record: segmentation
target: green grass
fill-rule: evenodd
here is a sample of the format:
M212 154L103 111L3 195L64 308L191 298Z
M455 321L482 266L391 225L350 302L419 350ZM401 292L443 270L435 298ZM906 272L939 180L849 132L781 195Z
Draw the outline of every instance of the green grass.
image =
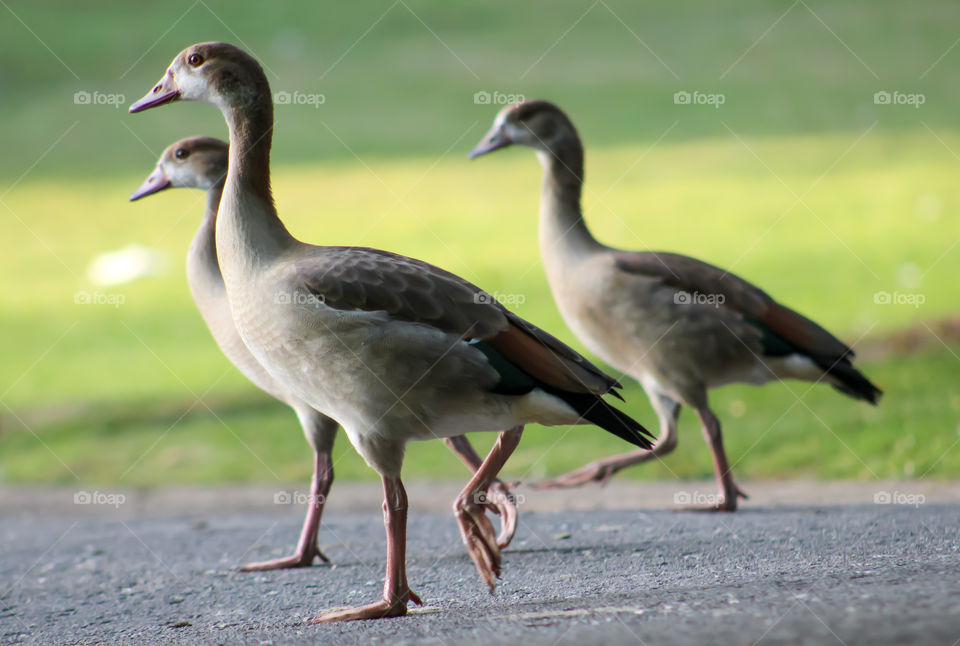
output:
M878 118L885 129L917 129L921 119L937 132L955 129L960 87L952 80L960 50L954 50L927 71L954 44L960 7L949 0L810 2L746 0L731 3L606 0L603 4L497 0L479 3L440 3L424 0L302 4L215 0L133 4L110 0L10 4L29 31L7 11L0 30L3 100L0 106L5 148L16 153L0 156L0 176L16 178L69 129L33 171L70 177L99 175L145 164L172 139L195 133L224 134L222 118L207 106L191 105L135 117L118 108L73 104L77 90L123 94L126 106L146 92L178 51L194 42L217 39L246 44L265 63L273 89L325 94L326 101L319 110L309 106L279 106L275 161L352 158L324 124L360 155L438 155L475 122L487 125L491 107L473 104L473 93L482 90L550 97L571 111L594 147L657 139L675 119L681 121L671 140L730 135L720 121L748 136L862 131ZM672 97L678 90L725 93L727 101L720 110L676 107ZM926 93L922 109L874 106L873 95L879 90Z
M825 387L796 382L756 388L738 385L714 391L713 406L724 421L726 449L738 477L758 479L784 477L851 478L955 477L960 471L960 435L955 421L960 413L960 395L956 391L956 357L942 353L891 359L868 365L870 374L887 389L886 399L879 408L853 402ZM121 486L151 486L175 483L209 483L247 481L308 481L312 462L292 412L266 397L229 391L209 402L210 410L187 399L162 404L139 402L84 409L82 414L50 420L38 438L20 430L4 436L0 479L10 482L86 483ZM505 472L506 477L529 481L579 466L587 460L613 455L628 448L618 439L592 427L560 428L530 427ZM713 468L694 416L688 411L681 417L680 448L662 461L624 472L620 477L649 479L709 478ZM410 443L404 472L408 478L459 478L465 469L438 441ZM375 477L341 434L335 449L335 470L338 480L369 479ZM656 423L640 388L630 383L626 389L629 410L651 425ZM492 434L473 435L477 448L486 450L493 441Z
M323 107L279 106L273 185L284 222L299 237L316 243L376 245L437 263L493 291L525 297L517 312L579 347L560 319L547 289L536 249L538 166L530 151L505 151L471 163L463 157L491 122L496 108L472 103L474 91L495 90L552 98L572 114L588 147L586 213L598 237L622 247L678 250L733 269L853 343L955 314L960 251L955 214L960 211L958 93L951 74L960 48L926 71L953 44L960 7L951 2L892 3L618 3L596 4L566 37L556 40L591 6L496 2L460 7L408 2L443 44L401 4L340 4L330 7L207 3L229 30L201 3L163 34L192 4L135 7L111 1L80 9L67 2L11 8L81 79L76 78L11 15L3 23L0 121L7 154L0 156L0 275L0 320L5 340L0 370L0 481L159 484L305 478L309 468L308 451L291 413L255 391L219 353L189 299L182 260L203 207L202 194L179 190L131 205L124 200L150 170L160 149L185 134L224 134L222 118L209 106L182 104L132 117L114 108L73 105L76 89L124 93L128 103L148 89L172 56L189 42L218 38L246 42L268 65L275 90L325 93ZM877 410L806 384L724 388L713 395L737 472L746 476L888 477L960 475L958 349L936 345L923 354L888 357L862 366L888 393ZM516 477L540 477L625 448L596 429L530 429L509 468ZM112 290L126 299L119 308L73 304L77 290L94 291L84 274L93 255L137 242L163 251L170 271ZM631 471L631 477L708 476L710 459L688 412L681 431L681 449L663 463ZM411 445L406 472L421 476L459 476L464 468L437 442ZM337 478L373 477L342 437L337 448ZM873 105L876 90L925 93L922 108ZM676 90L725 93L721 109L673 104ZM653 428L656 421L639 387L627 386L628 410ZM923 294L922 307L875 304L880 291ZM676 72L677 79L619 22L614 12ZM390 7L384 18L326 74L327 69ZM725 75L719 78L792 5L786 16Z

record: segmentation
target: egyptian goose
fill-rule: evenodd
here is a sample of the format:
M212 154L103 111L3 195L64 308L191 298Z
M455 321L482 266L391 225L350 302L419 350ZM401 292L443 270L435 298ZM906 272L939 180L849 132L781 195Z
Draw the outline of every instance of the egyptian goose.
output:
M606 362L640 381L659 417L661 431L652 451L637 451L601 460L538 486L576 486L592 481L602 482L625 467L662 456L675 448L677 421L681 405L691 406L698 414L704 436L711 450L721 494L712 509L734 511L739 497L746 497L734 482L723 448L720 423L708 405L708 389L733 382L760 384L777 379L822 380L847 395L875 404L882 392L852 366L853 351L814 322L780 304L754 285L718 267L676 253L624 251L601 244L592 236L582 216L580 203L584 160L582 144L571 120L555 104L533 99L509 106L499 112L491 129L469 156L475 158L515 143L535 149L544 170L539 213L540 250L553 296L565 321L584 345Z
M472 283L424 262L373 248L308 246L290 235L277 216L269 183L269 159L273 126L273 108L268 81L256 59L224 42L193 45L177 55L156 87L129 108L133 113L180 100L199 100L220 108L230 130L229 164L216 225L216 249L234 322L248 349L278 382L317 410L338 421L364 460L380 474L385 492L384 515L387 538L386 579L382 599L370 605L322 614L311 621L322 622L406 615L408 602L421 603L407 583L405 564L407 498L399 475L407 441L457 436L469 431L502 431L491 451L453 504L462 539L478 571L491 590L500 571L500 552L480 498L518 443L525 423L538 422L547 425L593 423L642 448L651 446L643 427L601 398L619 385L566 345L507 310Z
M195 304L221 350L241 372L258 387L291 407L299 419L306 438L314 450L314 470L306 518L296 550L291 556L243 565L240 571L253 571L310 566L317 556L326 563L330 561L318 548L317 539L322 513L334 476L331 453L338 425L335 421L312 408L278 383L252 355L240 337L232 318L216 255L215 236L216 216L227 171L228 143L209 137L192 137L175 142L163 152L154 171L129 198L134 201L170 188L198 188L207 191L206 206L201 224L191 244L187 258L187 279ZM497 542L502 549L509 544L516 532L517 512L514 498L507 485L498 479L492 483L486 495L489 505L501 518L501 532ZM482 462L467 437L443 438L474 472Z

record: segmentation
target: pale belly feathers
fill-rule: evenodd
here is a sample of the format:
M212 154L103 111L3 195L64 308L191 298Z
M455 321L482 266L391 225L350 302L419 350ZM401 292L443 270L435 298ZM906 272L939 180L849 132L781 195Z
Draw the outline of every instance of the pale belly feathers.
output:
M385 312L334 310L304 291L277 289L273 298L248 299L233 310L243 338L273 377L310 405L339 422L357 448L371 436L381 436L384 442L401 442L448 437L474 431L499 431L527 421L566 423L577 418L570 408L555 398L537 391L525 397L499 395L489 392L499 378L482 353L457 337L427 325L391 320ZM287 310L280 315L274 308Z

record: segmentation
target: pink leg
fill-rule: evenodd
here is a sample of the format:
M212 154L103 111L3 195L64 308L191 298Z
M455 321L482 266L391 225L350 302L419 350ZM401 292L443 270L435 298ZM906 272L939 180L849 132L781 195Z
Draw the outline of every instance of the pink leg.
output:
M487 502L488 508L499 515L501 520L501 532L497 539L499 548L504 549L510 544L516 532L518 511L510 486L496 478L492 482L487 491ZM461 458L474 474L481 466L482 460L465 435L448 438L444 438L444 443Z
M500 576L501 555L490 521L485 514L487 490L519 443L523 430L521 426L500 433L496 442L487 457L454 502L453 509L460 528L462 539L481 577L485 581L492 592L495 587L495 578Z
M297 547L293 555L268 561L248 563L239 568L240 571L258 571L311 566L316 557L329 564L329 559L318 549L317 538L325 501L333 481L333 468L330 452L318 450L315 454L315 466L306 516Z
M716 505L703 508L693 508L693 510L704 511L736 511L738 498L749 498L746 494L737 487L732 476L723 445L720 423L717 417L708 408L704 407L697 411L702 423L702 429L704 437L710 447L712 453L716 476L720 487L719 499Z
M386 578L382 600L365 606L325 613L310 620L309 623L320 623L401 616L407 614L407 604L411 601L422 606L422 601L410 589L406 578L405 563L406 520L408 507L407 496L400 479L383 477L383 482L385 497L383 508L387 539L387 553Z

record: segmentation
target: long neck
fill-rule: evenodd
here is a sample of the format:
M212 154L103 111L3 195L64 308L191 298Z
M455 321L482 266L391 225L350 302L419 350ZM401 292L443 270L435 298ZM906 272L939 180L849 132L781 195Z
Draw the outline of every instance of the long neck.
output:
M582 215L580 203L584 171L584 157L582 147L577 137L556 146L552 152L538 152L544 171L540 204L540 239L541 253L548 266L565 264L571 256L586 255L600 246L589 231Z
M280 221L275 208L270 187L269 162L273 125L273 109L268 88L259 92L251 104L223 108L230 132L229 165L217 220L216 241L221 269L229 285L236 270L253 270L275 258L296 242Z
M227 184L235 184L267 205L273 216L276 217L270 185L270 154L273 130L273 109L269 94L258 96L250 105L229 107L225 112L230 134L229 160Z
M209 280L222 282L222 277L217 258L216 241L215 235L218 210L224 186L222 181L207 191L205 212L200 226L194 238L190 249L188 270L200 272Z

